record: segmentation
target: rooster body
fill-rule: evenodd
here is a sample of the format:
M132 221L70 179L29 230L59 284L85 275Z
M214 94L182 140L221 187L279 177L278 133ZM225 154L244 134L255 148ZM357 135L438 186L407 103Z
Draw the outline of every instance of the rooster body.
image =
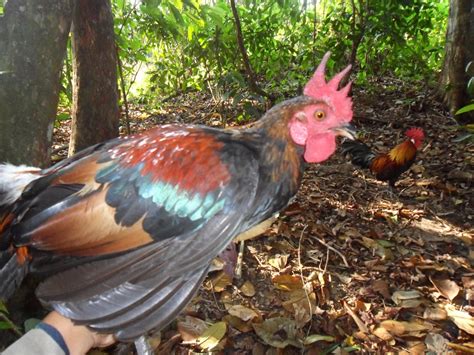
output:
M353 164L369 170L375 175L376 179L383 181L388 181L389 185L393 187L401 174L409 169L416 159L417 151L421 145L424 139L424 133L422 129L418 128L410 128L405 134L408 139L394 147L387 153L376 154L364 143L358 140L351 141L347 141L342 144L342 152L351 156L351 160Z
M0 297L7 298L18 285L26 272L36 272L46 276L35 292L39 299L78 324L85 324L98 332L113 333L119 341L133 340L150 331L160 329L176 317L190 300L206 275L211 261L237 236L280 211L297 192L306 162L317 163L324 161L335 151L335 135L350 135L346 127L352 116L352 101L347 96L349 86L337 91L338 84L349 68L340 73L327 84L323 78L327 54L305 88L304 95L284 102L271 109L251 128L238 130L221 130L200 126L168 125L158 127L141 134L116 139L93 146L50 168L40 171L23 167L17 168L7 165L0 166L0 179L16 174L24 177L21 183L1 185L0 196L7 196L0 203Z

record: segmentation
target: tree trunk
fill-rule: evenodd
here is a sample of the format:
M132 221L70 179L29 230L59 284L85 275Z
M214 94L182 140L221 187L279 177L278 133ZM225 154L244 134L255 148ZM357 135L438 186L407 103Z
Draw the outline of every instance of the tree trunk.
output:
M467 92L467 85L469 77L465 71L466 66L468 62L474 60L473 55L474 32L470 29L471 25L471 10L474 6L474 0L450 0L450 9L446 36L445 57L442 71L440 79L440 89L443 100L453 115L460 108L469 103L470 99ZM465 123L474 119L473 112L455 116L460 122Z
M0 161L41 166L48 166L50 159L49 154L52 138L53 125L56 114L60 85L60 76L72 19L73 0L18 0L7 2L4 9L4 15L0 17Z
M94 144L113 138L118 135L119 115L117 79L117 61L112 13L109 0L78 0L74 13L73 24L73 93L72 130L69 148L69 155Z
M246 75L249 86L251 90L260 95L266 97L271 101L273 101L274 97L266 92L257 85L256 76L251 66L250 62L245 46L242 31L240 20L236 6L235 0L230 0L231 8L233 15L236 29L237 43L241 54Z

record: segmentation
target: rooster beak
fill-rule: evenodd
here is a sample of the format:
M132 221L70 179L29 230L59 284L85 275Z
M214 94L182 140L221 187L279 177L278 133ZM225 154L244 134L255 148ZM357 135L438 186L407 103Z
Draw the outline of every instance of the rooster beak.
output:
M351 140L357 139L356 138L356 130L354 126L351 124L347 123L335 128L333 128L333 131L337 134L335 135L346 137Z

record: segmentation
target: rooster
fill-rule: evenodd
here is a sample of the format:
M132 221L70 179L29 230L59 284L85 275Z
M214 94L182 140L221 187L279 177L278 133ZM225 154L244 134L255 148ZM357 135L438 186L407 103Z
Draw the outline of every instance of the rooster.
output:
M394 188L396 182L402 173L408 170L415 160L418 148L419 150L425 137L423 130L420 128L411 128L406 131L405 135L408 139L394 147L387 153L374 154L366 144L358 140L351 140L345 141L342 145L342 152L351 156L353 164L370 170L379 181L388 181L390 187Z
M265 220L285 207L298 190L306 163L320 163L328 159L336 150L336 136L346 136L353 139L349 124L352 118L352 100L348 95L350 84L339 90L339 84L351 67L346 68L329 81L325 82L325 67L330 53L326 53L310 81L306 84L303 95L283 102L270 109L254 126L245 129L225 130L193 125L163 125L143 133L115 139L91 147L45 170L7 165L0 166L0 213L0 299L9 297L27 272L35 272L46 277L35 292L38 298L61 314L100 333L113 333L118 341L133 341L152 330L159 330L175 318L191 299L206 275L211 262L238 235Z

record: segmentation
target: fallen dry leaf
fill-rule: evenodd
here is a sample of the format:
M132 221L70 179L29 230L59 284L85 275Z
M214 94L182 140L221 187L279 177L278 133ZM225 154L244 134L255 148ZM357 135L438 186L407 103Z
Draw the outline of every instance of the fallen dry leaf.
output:
M370 250L374 250L374 252L384 260L389 260L393 259L393 255L391 251L388 247L391 247L393 244L387 241L381 240L376 240L366 237L362 237L362 243L366 248Z
M393 339L393 335L386 329L383 327L377 327L373 332L374 335L385 341L389 341Z
M380 294L386 299L390 299L390 294L388 284L385 280L376 280L372 283L372 287L374 291L379 293Z
M448 316L458 327L466 332L471 335L474 335L474 319L468 312L456 310L453 306L447 305L446 309Z
M443 320L447 319L447 312L443 309L439 308L435 308L429 307L424 310L423 317L424 319L437 321L438 320Z
M270 265L278 270L285 268L288 262L289 255L287 254L285 254L283 255L278 254L274 256L270 258L269 258L268 262Z
M253 297L255 294L256 293L254 285L249 281L245 281L243 285L241 286L240 290L242 293L244 295L248 297Z
M250 320L258 316L257 312L256 312L252 309L249 308L242 305L232 305L228 310L229 314L239 318L245 322Z
M429 333L426 337L425 339L425 343L428 351L432 352L432 353L437 355L448 354L448 340L442 336L443 335L433 333Z
M200 337L196 339L196 342L202 350L211 350L215 348L219 343L225 335L226 331L227 331L227 327L226 323L221 321L221 322L216 323L209 327Z
M412 290L408 291L396 291L393 293L391 298L396 305L402 308L413 308L417 307L422 303L423 299L421 298L422 296L420 292L415 290Z
M183 321L177 321L177 328L180 335L184 342L193 342L203 334L209 327L206 322L198 318L190 316L185 316Z
M293 312L297 326L300 328L304 327L312 318L312 314L316 308L316 298L314 292L309 295L304 297L297 301L292 303Z
M299 276L283 274L284 275L277 275L272 278L272 281L275 287L280 290L289 291L293 290L302 289L303 285L301 278Z
M349 355L349 352L347 351L343 348L339 346L340 347L337 347L334 351L333 349L332 354L337 355Z
M250 322L244 322L239 318L231 315L227 315L223 317L223 320L234 328L238 330L243 333L249 332L249 331L253 330L253 328Z
M227 311L233 304L233 297L231 293L227 291L224 291L220 293L220 299Z
M304 339L304 345L309 345L319 341L332 342L334 342L336 339L334 337L326 335L313 334L308 336Z
M312 307L315 308L316 306L315 300L316 296L315 296L314 292L309 292L302 288L301 289L293 290L294 291L289 291L287 295L288 299L284 301L283 300L282 305L287 311L292 312L293 308L293 304L301 301L305 299L308 304L308 300L310 302Z
M222 271L220 271L217 275L207 282L207 287L208 289L212 289L213 291L218 293L223 291L227 288L226 287L232 284L232 277L227 274L226 272Z
M411 322L403 321L388 320L381 322L380 326L387 330L391 335L403 337L405 336L416 337L421 337L425 335L425 332L430 330L433 328L431 324L427 323L421 323L413 321Z
M284 348L289 345L292 345L296 347L302 347L302 342L297 337L297 327L295 322L289 318L279 317L266 319L263 323L257 324L252 324L257 335L268 345L278 348Z
M417 340L415 341L407 341L406 346L405 345L406 350L405 350L398 352L398 355L425 355L426 346L425 345L422 341Z
M453 281L445 277L446 278L430 278L432 277L428 278L435 287L442 295L450 300L452 300L458 295L460 291L460 287Z

